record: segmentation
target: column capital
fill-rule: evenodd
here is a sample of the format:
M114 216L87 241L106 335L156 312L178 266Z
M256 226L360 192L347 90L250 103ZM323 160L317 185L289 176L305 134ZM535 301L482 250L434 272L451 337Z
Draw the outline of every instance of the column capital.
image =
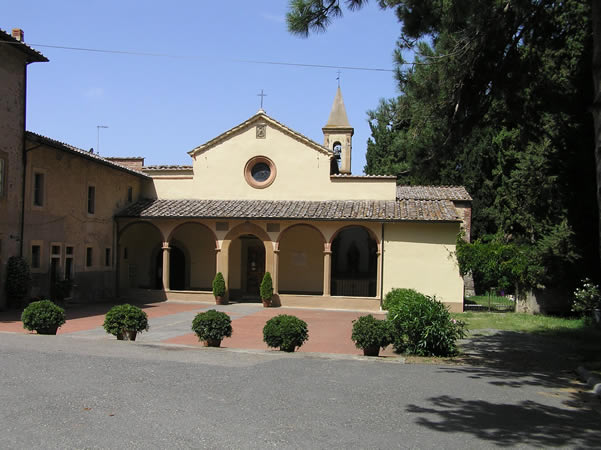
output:
M323 252L326 253L332 253L331 248L331 243L326 243L328 242L324 243L324 248Z
M165 250L171 250L171 248L168 241L164 241L162 244L162 249Z

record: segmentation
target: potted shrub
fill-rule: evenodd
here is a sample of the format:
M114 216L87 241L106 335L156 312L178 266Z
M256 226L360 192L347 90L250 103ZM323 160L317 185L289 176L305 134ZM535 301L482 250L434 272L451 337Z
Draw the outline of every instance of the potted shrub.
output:
M24 328L31 331L35 331L39 334L50 335L56 335L58 328L66 322L65 311L50 300L41 300L30 303L24 310L21 316Z
M13 256L7 260L6 279L6 291L10 306L15 307L20 307L24 298L28 295L31 284L31 275L29 266L27 262L23 257Z
M226 313L214 310L210 310L205 312L197 314L192 323L192 329L205 346L212 347L220 347L221 341L226 337L231 337L232 333L231 319Z
M260 296L264 307L271 307L271 301L273 294L273 290L272 279L270 273L266 272L264 276L260 285Z
M212 288L214 297L217 305L223 305L228 303L226 299L225 300L226 287L224 278L221 272L217 272L212 283Z
M584 316L589 323L592 321L598 324L601 322L601 292L598 286L594 284L590 279L586 278L582 280L582 286L578 288L574 291L574 300L572 306L572 311Z
M351 337L357 348L362 349L365 356L378 356L381 348L383 349L392 342L389 322L377 319L371 315L365 315L353 321L353 325Z
M282 351L289 352L294 352L296 348L302 346L304 342L308 339L308 330L306 322L294 316L288 315L279 315L267 321L263 329L263 340L270 348L278 348Z
M149 328L147 314L138 307L128 304L124 304L115 306L108 311L105 317L103 326L106 332L117 337L118 340L128 340L135 341L138 332L147 331Z

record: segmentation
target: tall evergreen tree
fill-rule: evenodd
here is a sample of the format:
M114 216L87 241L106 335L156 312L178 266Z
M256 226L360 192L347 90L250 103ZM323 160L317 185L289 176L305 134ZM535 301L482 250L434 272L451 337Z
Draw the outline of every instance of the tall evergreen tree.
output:
M588 110L593 96L590 80L592 56L591 4L584 0L381 0L379 6L394 8L402 26L397 53L397 76L401 94L398 98L382 102L369 116L372 135L368 143L366 173L395 173L403 183L464 184L473 196L473 233L475 237L494 234L501 240L529 246L533 259L544 268L536 281L547 285L586 275L597 275L599 266L595 178L593 121ZM325 29L330 19L342 13L340 2L331 0L297 0L292 2L289 23L291 31L301 34ZM409 66L401 56L406 49L414 51L415 59ZM365 0L347 0L344 4L352 9L365 5Z

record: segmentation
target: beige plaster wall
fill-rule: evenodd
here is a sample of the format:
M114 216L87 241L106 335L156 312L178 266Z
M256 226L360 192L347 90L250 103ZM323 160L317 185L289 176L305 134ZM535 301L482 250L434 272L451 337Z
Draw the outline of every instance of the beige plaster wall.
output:
M215 275L216 261L215 252L216 244L213 233L205 227L199 224L189 223L185 223L174 231L171 238L177 241L189 260L185 261L189 268L189 288L193 290L203 289L208 290L212 290L212 282Z
M119 238L119 249L120 253L119 258L119 285L120 289L136 289L141 288L154 289L157 268L156 263L158 255L161 250L163 239L157 228L147 223L135 223L124 229Z
M26 66L24 54L8 45L0 45L0 158L4 160L6 181L4 181L3 192L0 196L0 308L6 306L5 289L6 264L9 257L19 255L20 249L22 183L23 165L22 157L24 126L25 88L25 76Z
M313 148L283 132L277 127L268 124L265 139L257 139L254 124L204 152L197 152L193 160L194 179L154 176L154 188L158 198L185 199L234 199L301 200L364 199L379 199L394 200L396 196L396 184L394 179L374 180L341 179L331 180L330 175L330 156ZM270 158L276 166L277 175L273 183L267 188L259 189L250 186L245 180L244 169L247 162L255 156L264 156Z
M289 291L298 293L303 292L323 292L323 280L324 248L322 235L316 230L308 226L301 225L293 227L283 233L279 245L279 267L278 271L279 279L279 292Z
M64 272L67 246L74 246L74 269L75 295L79 301L91 301L113 295L115 291L115 235L113 215L127 204L127 190L130 185L133 189L133 202L139 198L144 180L137 176L102 165L64 151L28 141L28 161L25 191L25 252L31 264L31 247L34 242L41 246L41 267L34 270L34 295L49 294L50 245L59 245L61 253L60 262L61 276ZM43 207L33 205L33 176L35 172L44 173L44 196ZM88 186L95 186L95 214L88 214L87 209ZM93 252L92 267L86 267L86 247L91 247ZM105 249L110 249L110 265L105 265Z
M416 223L384 224L383 295L395 288L412 288L427 295L436 295L439 300L451 305L453 310L462 310L463 298L463 282L454 256L456 237L459 231L459 223L436 223L430 224Z

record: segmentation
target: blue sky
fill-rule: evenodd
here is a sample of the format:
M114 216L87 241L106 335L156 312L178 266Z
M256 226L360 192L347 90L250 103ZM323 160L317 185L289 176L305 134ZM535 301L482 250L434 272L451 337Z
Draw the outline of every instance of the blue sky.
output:
M394 45L401 29L392 11L380 11L375 1L359 12L347 12L343 19L334 21L327 32L304 39L289 34L284 23L288 2L284 0L180 1L36 1L4 2L0 27L8 32L18 26L25 31L25 41L49 58L51 62L30 64L28 75L28 129L84 149L97 148L97 124L110 127L100 130L100 153L104 156L144 156L147 164L191 164L186 152L252 116L259 108L259 93L262 88L266 94L264 108L269 115L319 143L323 142L322 127L326 123L337 86L335 68L313 68L240 62L249 60L392 69ZM341 86L350 122L355 129L353 141L353 174L363 173L366 143L370 135L366 111L377 106L379 99L398 95L392 72L365 71L341 69ZM157 57L76 51L43 47L48 45L166 54L182 57Z

